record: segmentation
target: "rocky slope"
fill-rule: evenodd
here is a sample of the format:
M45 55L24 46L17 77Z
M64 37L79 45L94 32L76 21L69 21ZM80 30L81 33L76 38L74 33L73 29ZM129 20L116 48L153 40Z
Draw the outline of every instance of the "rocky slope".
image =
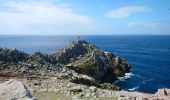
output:
M52 56L47 54L43 54L39 52L34 53L36 54L30 55L25 53L17 50L15 48L14 50L10 49L2 49L1 47L0 52L0 76L12 77L16 77L31 76L39 76L37 75L44 76L52 76L56 74L56 69L57 71L60 66L57 64L57 60L53 57Z
M0 100L8 99L8 97L12 96L11 99L15 98L17 99L28 98L32 99L31 95L28 96L29 92L25 86L28 86L32 93L38 97L42 92L49 95L49 99L53 93L58 96L54 100L58 99L60 100L66 96L71 97L68 99L87 99L91 98L94 99L98 98L103 99L113 99L118 100L116 99L131 100L153 100L158 99L165 100L169 100L170 90L168 89L163 89L159 90L156 94L147 94L135 92L116 91L120 89L111 83L116 80L118 76L124 76L126 72L130 72L130 65L123 59L115 55L110 52L105 52L101 50L97 47L83 40L78 40L72 42L64 47L64 48L53 54L44 54L40 52L36 52L36 53L32 55L19 51L15 49L6 49L0 48L0 84ZM8 81L10 79L14 79L21 80L19 81ZM21 81L26 85L23 85L20 81ZM41 97L44 98L44 95L41 95ZM60 98L61 95L65 95ZM14 90L9 90L14 88ZM12 93L13 95L9 95Z
M102 82L108 82L112 83L116 78L117 77L123 76L126 74L124 73L130 72L130 65L124 60L119 57L114 55L110 52L105 52L101 50L97 47L91 44L86 41L76 40L78 41L73 41L73 42L66 46L61 50L56 53L53 54L53 56L57 59L59 63L64 64L69 68L74 70L79 73L88 75Z
M80 84L76 84L68 81L69 80L57 80L59 79L52 77L54 78L49 78L43 79L39 78L30 80L26 79L10 80L0 84L0 100L46 100L92 100L170 100L170 89L160 89L154 94L150 94L137 92L117 91L110 90L98 88L94 86L89 86ZM27 87L29 87L32 93L35 97L33 98L29 91ZM23 83L27 84L27 86L23 84Z
M15 48L14 50L8 49L0 49L0 75L3 76L22 76L20 77L27 76L56 76L58 72L59 73L63 66L65 66L71 70L71 69L75 71L74 73L77 73L86 75L101 83L111 83L119 76L124 76L125 74L126 73L130 71L130 67L128 63L124 60L119 57L116 56L109 52L104 52L95 46L83 40L76 40L78 41L74 41L67 45L61 50L51 55L47 54L43 54L39 52L34 53L36 54L30 55L25 53L17 50ZM76 79L76 81L74 79L73 82L77 82L82 79Z

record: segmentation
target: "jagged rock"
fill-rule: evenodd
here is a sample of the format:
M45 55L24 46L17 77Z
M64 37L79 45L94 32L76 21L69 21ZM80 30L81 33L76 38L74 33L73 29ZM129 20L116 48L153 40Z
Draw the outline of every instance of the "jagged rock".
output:
M57 61L53 56L46 54L42 54L41 52L37 52L29 58L31 58L31 61L35 61L42 64L50 63L55 64L57 63Z
M128 63L124 60L114 55L110 52L104 52L97 47L83 40L78 40L72 42L61 50L51 55L49 54L44 54L40 52L36 52L35 54L31 55L22 52L15 49L16 50L6 49L0 49L0 76L10 77L15 76L19 77L44 76L57 77L58 79L65 80L69 80L75 83L79 84L83 84L91 86L95 86L99 88L102 88L115 90L119 89L113 85L107 84L101 85L101 83L111 83L119 76L124 76L126 72L130 72L130 67Z
M99 81L103 82L107 82L112 83L115 79L116 81L116 77L120 76L124 76L125 74L126 73L130 71L130 66L126 61L121 59L120 57L116 57L116 56L109 52L104 52L102 51L97 47L91 44L86 41L82 40L76 40L78 41L73 41L73 42L66 46L61 50L53 55L60 63L64 64L68 64L67 67L74 70L79 73L88 75L94 78Z
M28 54L25 53L17 50L15 49L6 49L0 48L0 61L10 62L14 62L25 61L27 58L28 60Z
M0 48L0 76L10 77L19 76L17 77L22 77L32 75L38 75L55 76L56 72L60 66L58 64L56 59L52 56L47 54L43 54L39 52L36 53L32 55L27 54L23 52L19 51L15 49L14 50L10 49L4 49Z
M19 81L15 80L11 80L0 84L0 100L33 100L33 98L30 92L24 84Z
M77 40L79 41L74 41L70 43L70 44L66 46L61 50L56 53L53 54L54 57L61 63L66 64L70 63L70 60L74 60L72 59L76 60L80 59L87 53L91 52L96 49L97 49L96 47L83 40Z
M70 81L77 84L82 84L90 86L93 86L100 87L99 81L98 83L95 79L88 76L87 77L83 75L83 76L80 75L79 77L75 77Z
M111 90L119 90L119 88L114 85L109 83L105 83L101 84L99 82L93 78L86 75L83 75L79 74L79 77L75 77L70 80L72 82L77 84L81 84L90 86L94 86L98 88L106 89Z

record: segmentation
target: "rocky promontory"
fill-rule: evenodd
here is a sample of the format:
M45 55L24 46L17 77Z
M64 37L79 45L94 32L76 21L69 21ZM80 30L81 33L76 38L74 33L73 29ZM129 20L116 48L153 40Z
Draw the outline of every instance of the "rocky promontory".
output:
M27 86L33 95L34 95L39 99L47 94L51 97L52 93L54 97L57 96L57 98L61 97L59 100L63 98L68 97L73 99L78 98L90 98L88 97L97 98L103 98L107 97L112 99L127 98L135 100L140 95L141 98L150 98L152 94L132 93L124 91L119 91L119 87L116 86L112 83L119 77L125 76L126 73L130 72L131 68L127 61L122 58L117 56L110 52L106 52L101 50L97 47L84 40L76 40L67 45L62 49L52 54L46 54L39 52L32 54L28 54L23 52L16 49L12 49L0 48L0 80L1 86L6 86L11 85L8 83L13 83L17 85L20 84L21 88L25 87L26 90L16 91L22 94L22 91L27 91ZM3 88L0 92L2 96L0 96L0 100L10 94L4 94L7 88ZM12 79L18 80L20 81L7 81ZM17 98L20 98L20 95L18 94ZM32 95L29 95L29 98L32 98ZM23 82L26 85L22 85ZM22 96L26 96L24 93ZM51 99L54 100L56 99Z
M1 48L0 51L0 74L1 76L12 77L25 77L29 76L29 77L33 76L35 77L39 76L56 77L62 76L64 75L58 75L59 73L64 74L66 74L65 77L67 77L74 82L78 83L83 82L82 84L92 83L90 82L93 81L96 83L94 84L111 83L111 84L120 76L124 76L126 72L130 72L130 66L126 61L110 52L105 52L101 50L97 47L83 40L76 40L65 46L64 48L53 54L44 54L40 52L37 52L31 55L17 50L15 49L5 49ZM68 68L70 72L63 73L62 70ZM86 79L82 77L79 76L84 75L91 77ZM80 75L75 76L75 72L77 74L82 74Z
M105 82L114 83L112 82L116 80L116 77L124 76L126 72L127 73L130 72L130 66L126 61L121 58L117 56L116 56L110 52L105 52L101 50L97 47L91 44L86 41L77 40L72 42L61 50L56 53L53 54L53 55L57 60L60 64L64 64L67 67L74 70L78 73L84 74L92 77L97 80L101 82Z

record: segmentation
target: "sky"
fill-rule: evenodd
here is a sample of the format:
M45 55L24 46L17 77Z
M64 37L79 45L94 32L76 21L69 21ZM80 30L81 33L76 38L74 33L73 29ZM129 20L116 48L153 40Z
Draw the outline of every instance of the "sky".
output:
M0 35L170 35L170 0L0 0Z

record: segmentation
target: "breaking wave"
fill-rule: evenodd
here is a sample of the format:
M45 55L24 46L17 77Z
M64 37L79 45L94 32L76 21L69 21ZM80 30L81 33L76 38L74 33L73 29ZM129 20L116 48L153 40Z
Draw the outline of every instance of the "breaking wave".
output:
M118 77L119 82L120 81L123 81L129 78L134 75L131 71L130 73L126 73L124 77Z

